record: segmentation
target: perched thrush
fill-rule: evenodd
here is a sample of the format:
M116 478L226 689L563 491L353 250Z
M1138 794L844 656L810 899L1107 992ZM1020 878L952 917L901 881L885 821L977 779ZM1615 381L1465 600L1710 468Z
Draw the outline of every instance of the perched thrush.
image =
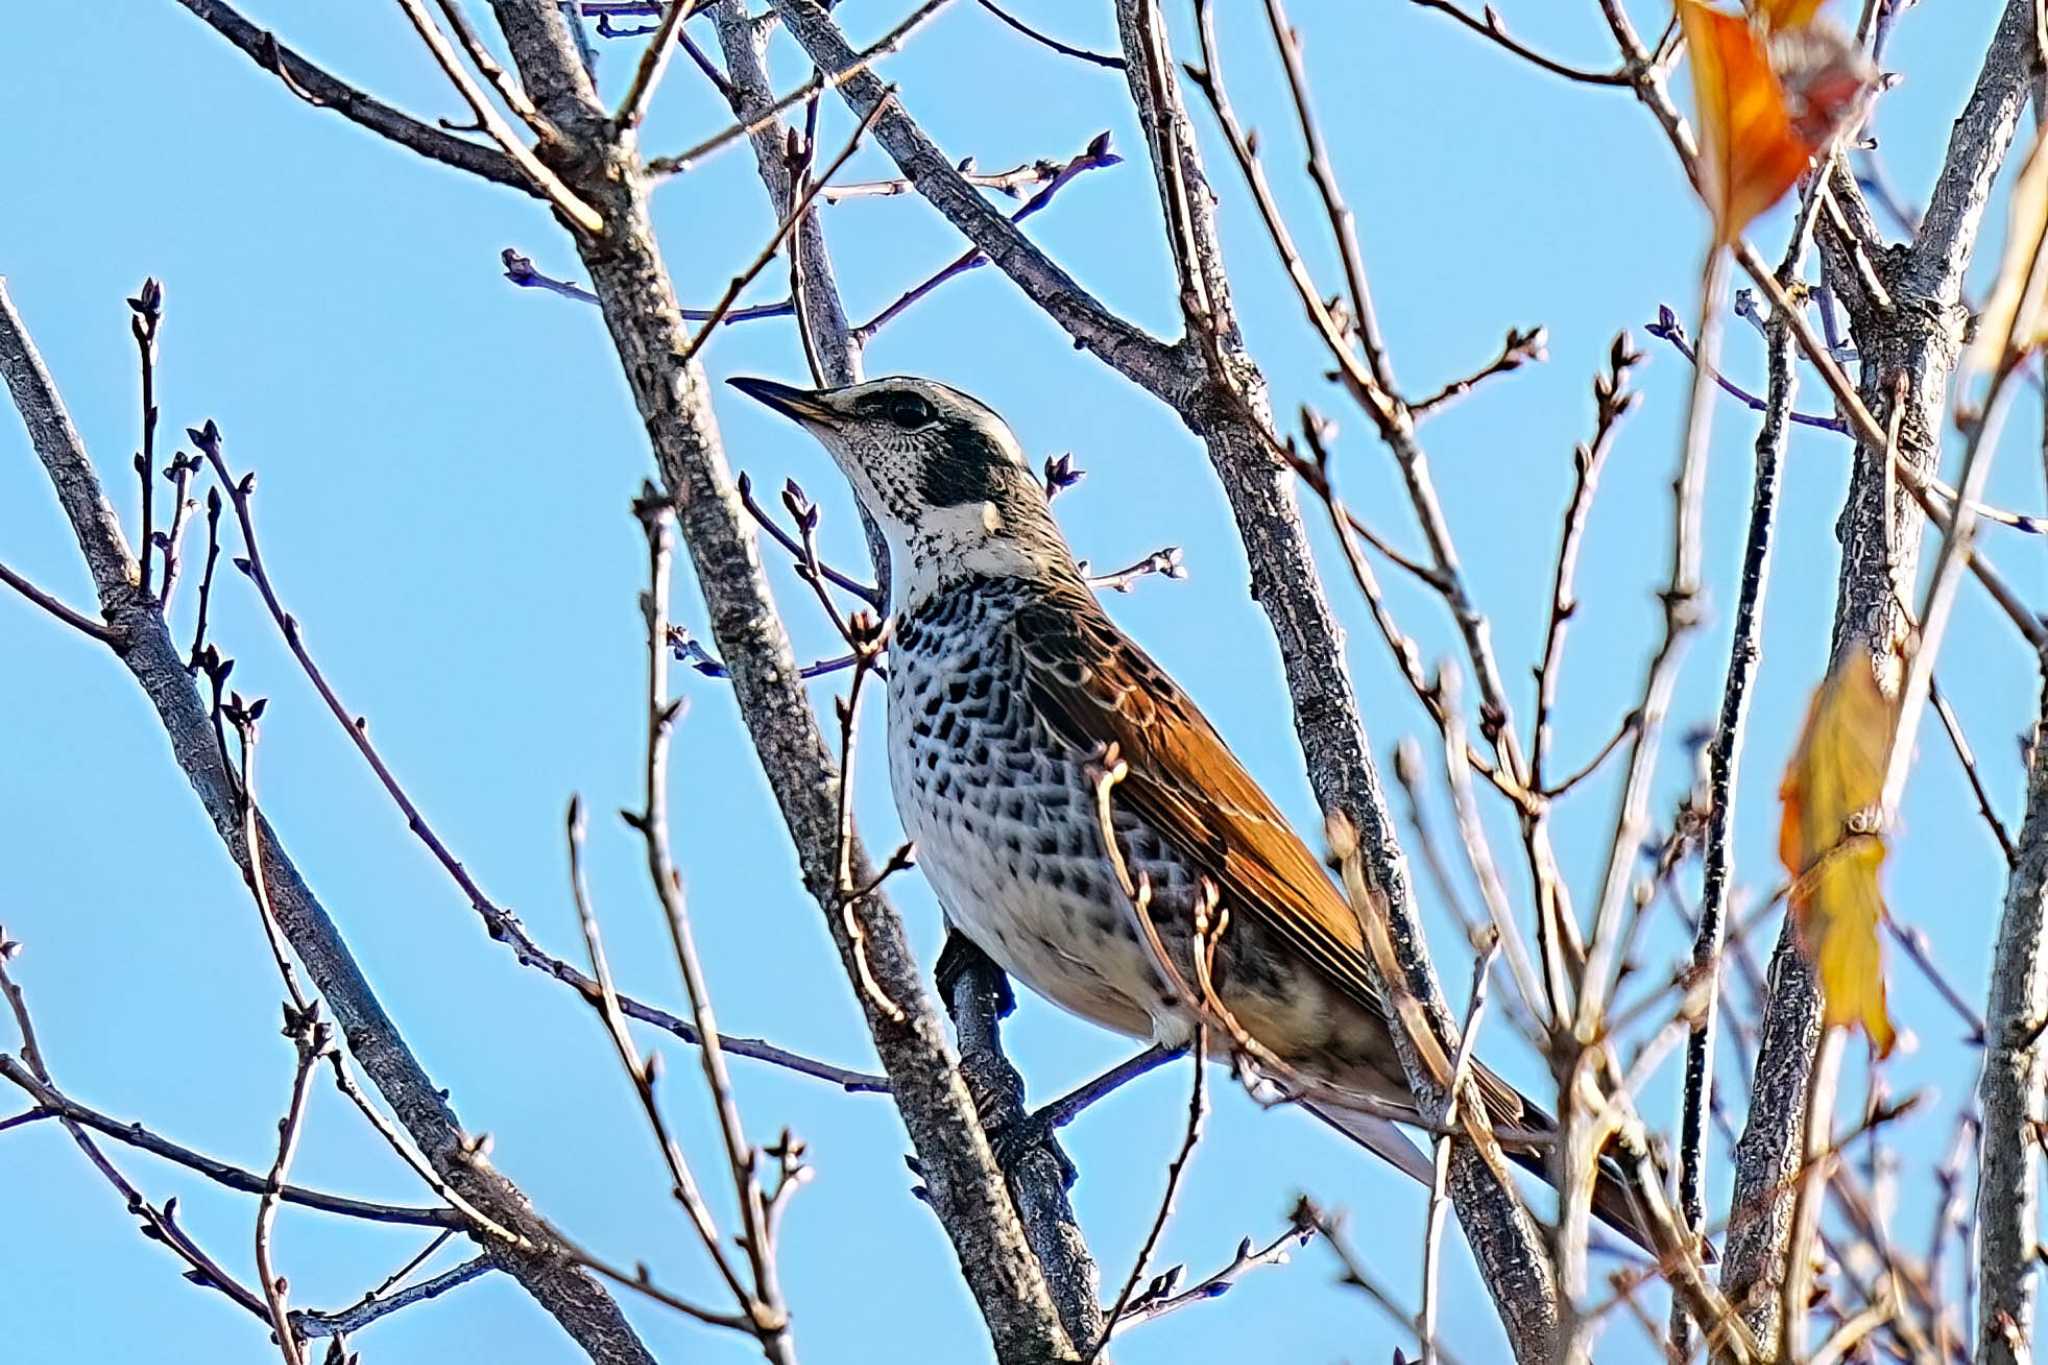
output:
M1421 1118L1400 1064L1356 917L1320 863L1178 685L1110 620L1081 574L1017 440L997 413L971 397L928 379L891 377L818 392L742 377L733 386L802 424L829 450L888 539L899 600L888 652L888 761L893 794L905 832L950 923L1018 981L1092 1023L1172 1049L1188 1046L1197 1020L1184 995L1165 981L1105 847L1099 799L1100 763L1109 743L1129 768L1113 792L1112 825L1127 870L1150 886L1149 916L1184 985L1192 973L1196 901L1213 891L1231 918L1215 947L1213 989L1223 1008L1267 1052L1314 1087L1312 1108L1363 1145L1427 1183L1431 1165L1388 1116ZM1485 1066L1473 1065L1480 1092L1512 1158L1547 1176L1539 1135L1554 1129L1551 1119ZM1595 1211L1634 1240L1646 1244L1623 1178L1608 1165L1596 1183Z

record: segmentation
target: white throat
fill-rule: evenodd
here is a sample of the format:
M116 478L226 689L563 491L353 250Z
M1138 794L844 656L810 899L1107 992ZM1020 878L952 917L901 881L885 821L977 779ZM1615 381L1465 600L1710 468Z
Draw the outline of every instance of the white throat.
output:
M1037 577L1051 570L1051 556L1010 536L997 534L1000 514L993 502L927 509L916 532L907 536L896 523L885 528L898 570L902 606L907 609L948 584L973 575Z

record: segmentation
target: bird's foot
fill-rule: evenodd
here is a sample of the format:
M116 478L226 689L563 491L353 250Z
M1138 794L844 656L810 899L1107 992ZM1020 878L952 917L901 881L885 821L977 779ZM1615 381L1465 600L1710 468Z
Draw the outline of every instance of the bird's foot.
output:
M1021 1175L1024 1164L1037 1154L1043 1153L1055 1163L1062 1188L1071 1189L1078 1179L1078 1170L1066 1154L1057 1136L1058 1116L1045 1110L1022 1115L1007 1123L985 1122L985 1130L998 1167L1008 1176Z

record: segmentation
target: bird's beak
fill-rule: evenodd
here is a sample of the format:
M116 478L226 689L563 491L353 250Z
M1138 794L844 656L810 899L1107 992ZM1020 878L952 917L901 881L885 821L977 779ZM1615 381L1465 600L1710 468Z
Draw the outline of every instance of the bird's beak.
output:
M825 401L819 392L800 389L762 378L739 376L727 380L732 386L769 407L807 426L837 425L838 413Z

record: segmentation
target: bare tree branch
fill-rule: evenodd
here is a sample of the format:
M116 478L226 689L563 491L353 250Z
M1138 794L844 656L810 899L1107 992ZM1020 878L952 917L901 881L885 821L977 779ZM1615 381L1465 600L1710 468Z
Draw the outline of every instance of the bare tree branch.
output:
M425 157L539 197L541 191L514 160L498 148L476 144L418 121L326 72L280 43L273 34L249 22L226 0L176 0L262 67L276 74L296 96L317 108L326 108Z
M1072 1350L1004 1185L895 913L879 892L864 897L865 954L858 953L837 904L835 772L772 601L726 466L701 369L676 363L688 340L649 222L644 178L620 173L581 187L607 220L602 251L588 238L578 242L667 485L741 709L798 850L805 878L850 974L862 956L904 1017L899 1023L857 992L940 1217L1001 1355L1023 1359L1058 1358ZM492 0L521 76L536 103L593 166L615 165L633 155L614 141L560 12L539 0ZM864 855L856 854L860 882L871 879Z
M134 590L140 575L84 449L4 287L0 285L0 366L38 455L49 473L100 593L102 610L127 643L119 657L157 710L175 755L231 856L247 870L250 857L260 857L280 926L333 1012L344 1039L428 1159L471 1203L541 1247L553 1244L512 1182L469 1157L465 1135L452 1109L406 1045L332 922L265 820L257 820L257 847L252 849L243 834L236 784L227 768L206 707L155 609ZM504 1266L596 1361L651 1365L651 1358L608 1294L576 1268L553 1256L499 1244L491 1249L495 1262Z
M79 1103L38 1078L16 1059L0 1054L0 1077L18 1086L34 1100L38 1111L83 1125L113 1139L192 1170L225 1187L245 1193L262 1194L265 1177L169 1141L136 1121L122 1121ZM466 1225L458 1211L443 1207L416 1207L372 1202L286 1184L280 1189L283 1202L365 1221L457 1229Z
M2020 829L1993 956L1988 1016L1989 1045L1978 1090L1984 1118L1977 1199L1981 1276L1977 1313L1978 1359L1988 1365L2018 1365L2030 1359L2035 1335L2039 1191L2039 1131L2048 1072L2041 1037L2048 1024L2048 685L2044 685L2042 714L2032 737L2025 818Z

